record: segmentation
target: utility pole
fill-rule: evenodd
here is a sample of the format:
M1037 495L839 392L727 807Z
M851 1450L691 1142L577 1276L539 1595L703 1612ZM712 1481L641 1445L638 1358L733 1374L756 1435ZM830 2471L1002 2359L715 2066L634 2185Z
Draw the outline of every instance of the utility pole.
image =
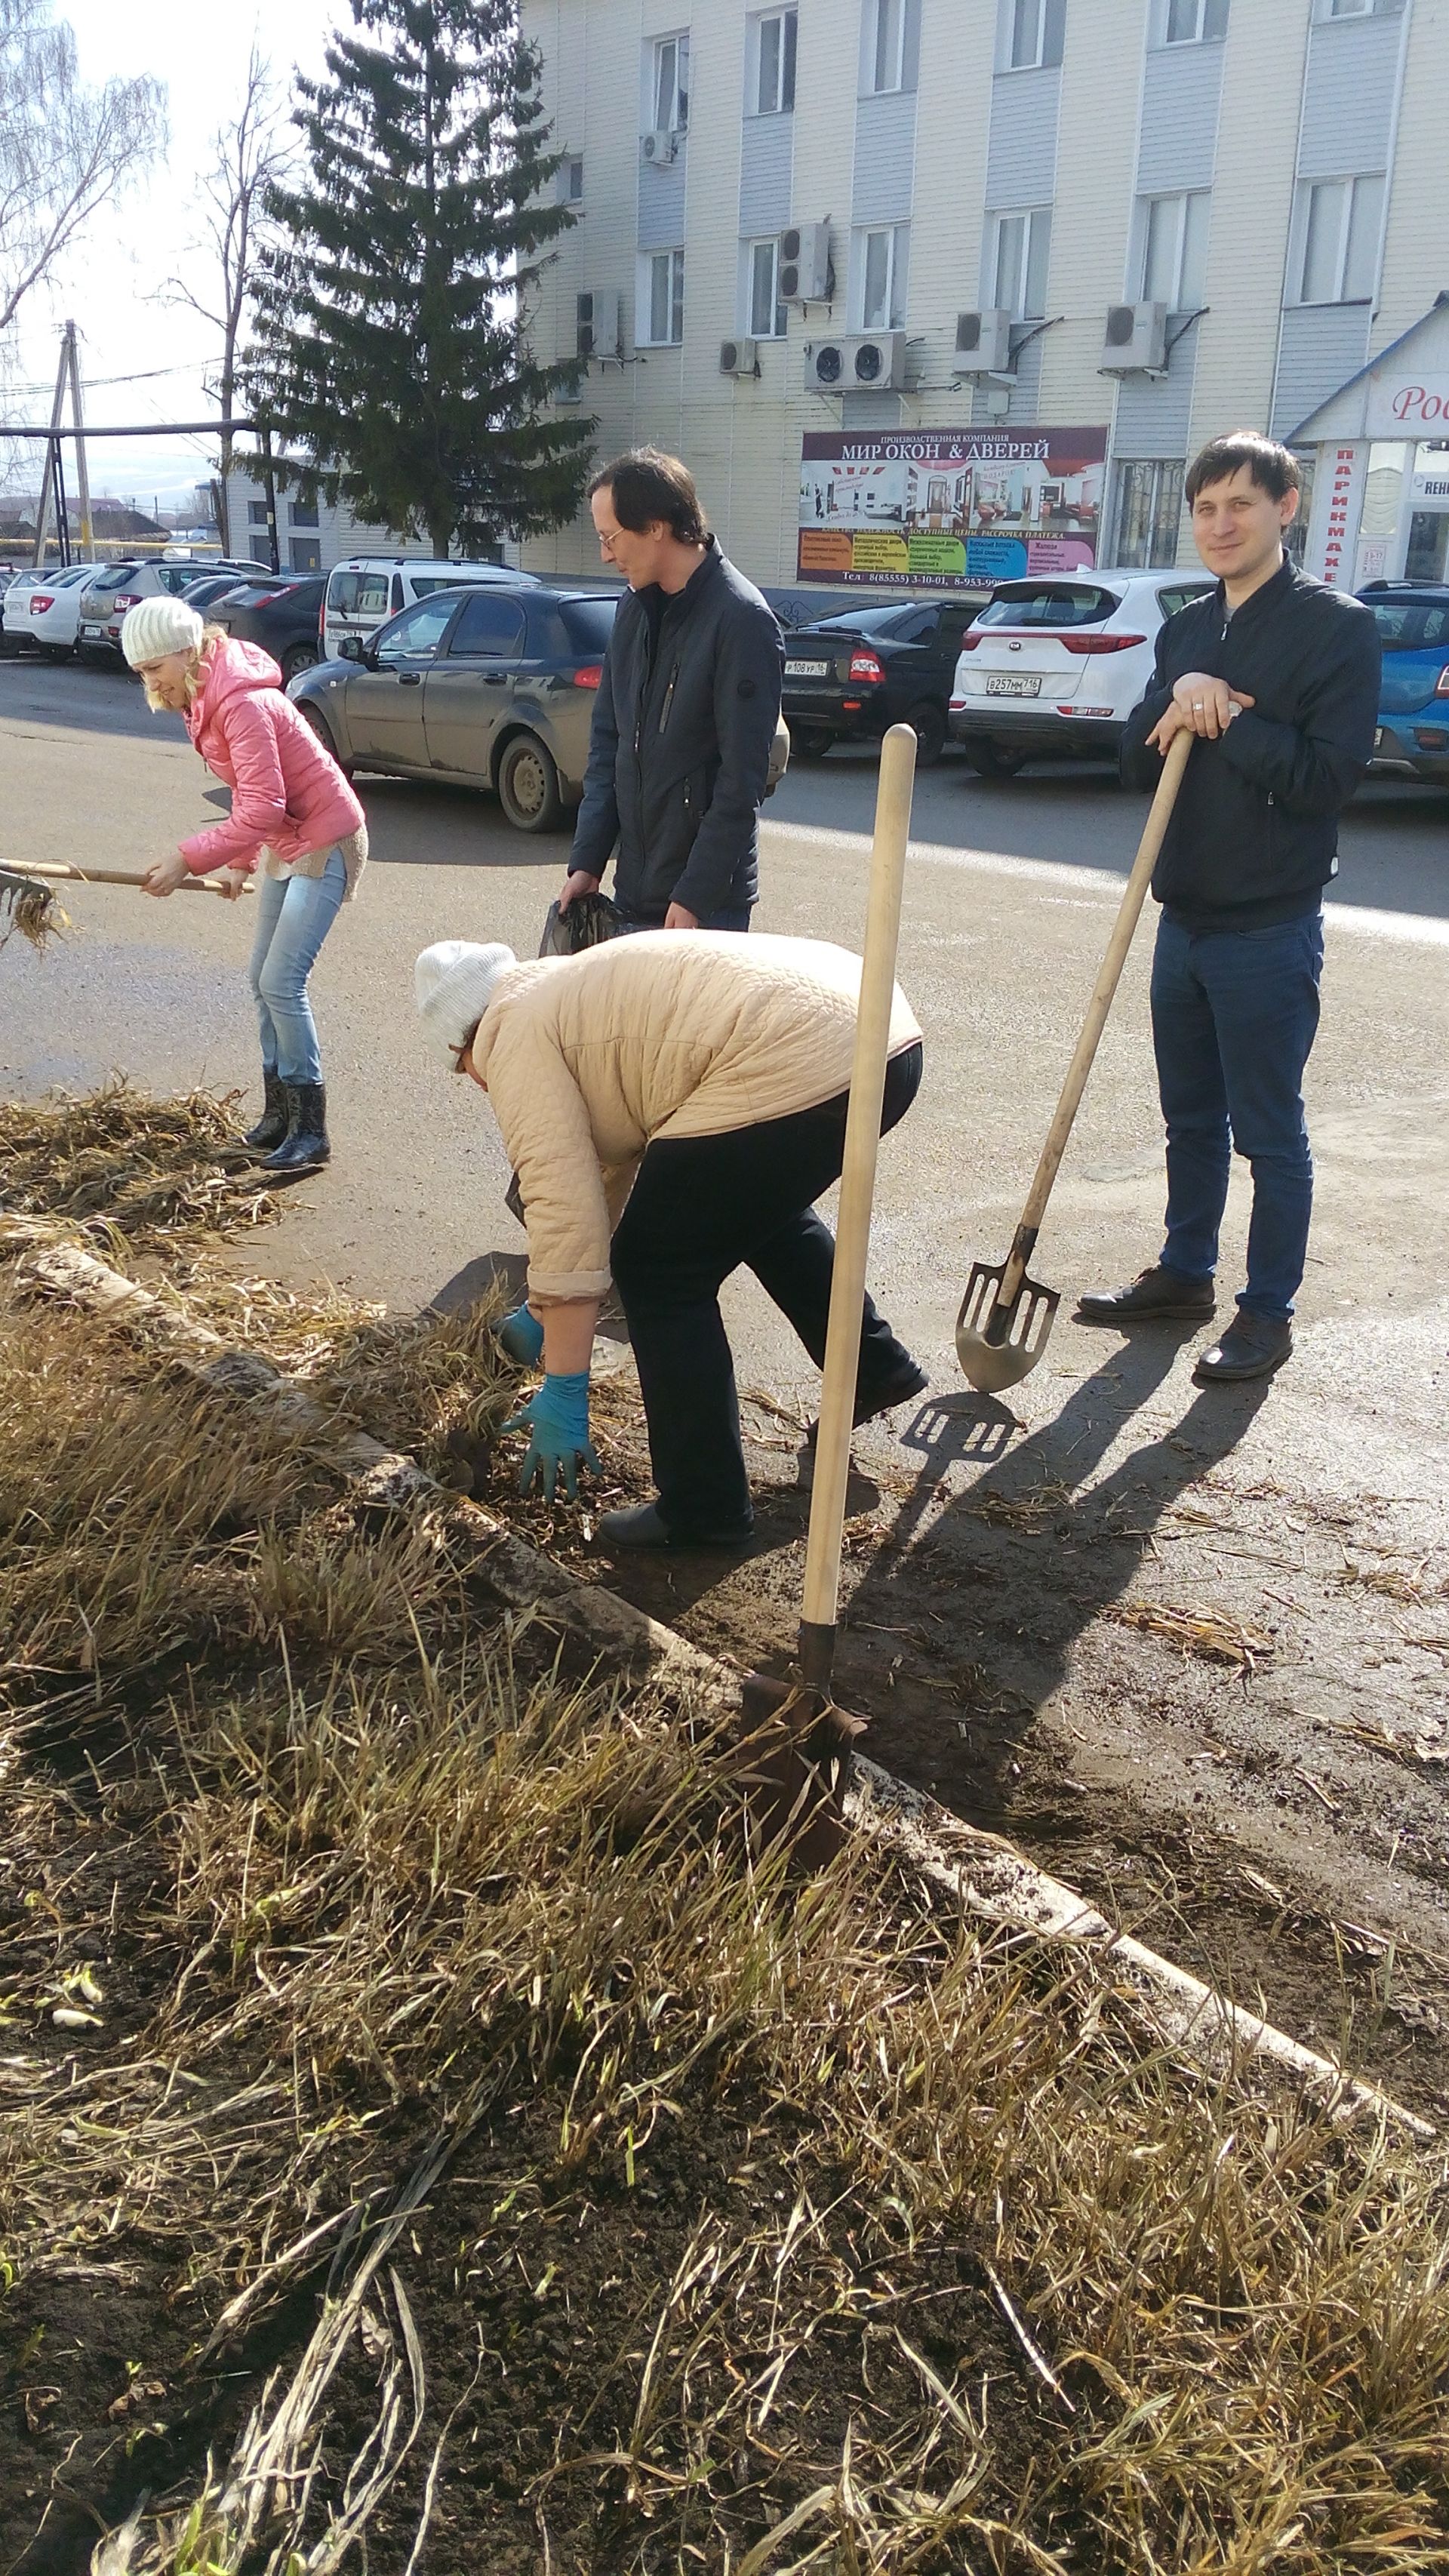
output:
M60 449L57 434L62 420L67 380L67 346L63 340L52 411L50 434L46 446L41 493L37 513L34 563L38 569L44 566L48 525L56 474L60 459Z
M80 550L82 560L94 560L94 543L76 328L74 320L66 320L62 355L68 367L75 432L76 480L80 514Z
M270 426L263 425L261 432L268 537L272 570L275 574L281 570L277 518L277 499Z

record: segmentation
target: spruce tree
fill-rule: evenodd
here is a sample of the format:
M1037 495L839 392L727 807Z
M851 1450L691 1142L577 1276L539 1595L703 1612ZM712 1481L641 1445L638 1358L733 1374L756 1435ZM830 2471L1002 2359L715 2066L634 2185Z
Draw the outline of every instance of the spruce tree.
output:
M541 253L575 219L550 188L563 156L552 150L540 99L538 53L519 38L516 0L351 0L356 32L332 37L323 80L299 82L308 177L269 192L269 209L284 237L261 277L247 385L254 413L313 466L309 478L364 518L429 539L440 556L454 539L471 550L558 525L576 511L587 469L591 421L548 418L545 406L577 369L535 365L528 346L525 299Z

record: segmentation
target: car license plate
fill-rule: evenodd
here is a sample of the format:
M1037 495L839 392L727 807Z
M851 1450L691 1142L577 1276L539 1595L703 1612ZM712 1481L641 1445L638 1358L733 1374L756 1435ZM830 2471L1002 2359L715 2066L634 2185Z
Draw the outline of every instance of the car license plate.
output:
M1039 696L1041 684L1040 676L1010 675L989 675L986 680L986 695L1022 698Z
M87 621L82 624L81 632L88 637L100 637L103 632L101 624Z
M788 661L785 666L785 675L787 679L821 679L827 677L829 666L825 661Z

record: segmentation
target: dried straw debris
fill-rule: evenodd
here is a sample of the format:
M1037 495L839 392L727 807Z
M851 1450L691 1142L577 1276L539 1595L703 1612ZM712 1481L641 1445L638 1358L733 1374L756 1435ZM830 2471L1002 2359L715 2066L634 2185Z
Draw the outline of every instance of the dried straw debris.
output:
M34 877L0 867L0 950L17 930L36 951L42 950L52 937L69 927L69 919L57 901L53 887Z
M1102 1615L1119 1625L1164 1638L1184 1654L1233 1665L1250 1674L1275 1653L1274 1639L1266 1632L1225 1612L1164 1603L1126 1600L1109 1604Z

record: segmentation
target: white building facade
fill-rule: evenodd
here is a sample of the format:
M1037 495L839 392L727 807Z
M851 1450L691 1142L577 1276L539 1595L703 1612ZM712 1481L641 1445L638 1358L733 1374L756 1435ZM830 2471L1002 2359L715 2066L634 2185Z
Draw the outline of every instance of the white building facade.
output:
M1194 559L1181 499L1185 464L1209 436L1238 425L1270 428L1303 458L1305 561L1330 580L1444 576L1449 523L1449 229L1442 109L1449 92L1449 0L792 0L759 9L725 0L521 0L525 33L539 45L555 139L569 155L558 184L580 217L535 287L530 325L540 357L588 359L580 400L598 418L598 456L652 440L689 461L725 550L757 581L823 586L930 586L1089 564L1154 565ZM586 513L572 526L521 550L535 571L597 568Z

